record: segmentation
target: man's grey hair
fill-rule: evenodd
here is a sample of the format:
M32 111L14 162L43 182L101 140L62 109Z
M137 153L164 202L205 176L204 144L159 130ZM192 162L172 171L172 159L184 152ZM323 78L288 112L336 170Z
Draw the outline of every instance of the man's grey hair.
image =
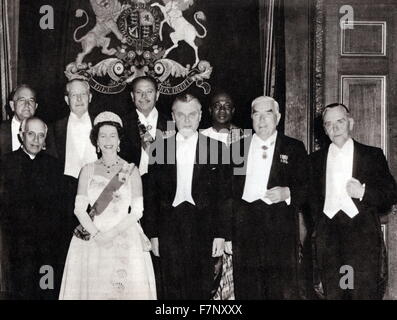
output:
M34 116L31 117L23 120L21 124L20 131L21 134L26 132L26 127L29 122L35 120L37 120L43 123L45 131L45 136L47 136L48 128L48 127L44 121L41 118Z
M338 107L341 107L344 111L347 116L347 117L351 117L350 115L350 111L348 107L342 103L340 103L336 102L338 103L333 103L326 105L323 111L322 112L322 119L324 120L325 115L328 110Z
M65 96L68 96L70 89L71 84L76 83L74 82L79 82L84 84L86 87L88 92L90 92L90 86L88 82L89 81L87 81L83 79L74 79L67 82L65 89Z
M255 105L260 104L273 103L276 113L280 113L279 109L279 105L277 101L273 98L268 96L259 96L252 101L251 106L251 113Z
M193 95L188 93L177 95L172 105L172 111L176 110L175 109L176 102L189 103L193 101L197 103L200 111L202 108L202 106L198 98Z

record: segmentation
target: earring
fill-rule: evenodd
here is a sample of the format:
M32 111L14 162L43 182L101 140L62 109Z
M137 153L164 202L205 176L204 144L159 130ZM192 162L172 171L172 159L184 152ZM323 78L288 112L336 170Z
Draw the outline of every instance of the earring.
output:
M117 147L117 151L119 154L120 150L120 146Z
M97 153L100 153L100 149L98 144L97 149Z

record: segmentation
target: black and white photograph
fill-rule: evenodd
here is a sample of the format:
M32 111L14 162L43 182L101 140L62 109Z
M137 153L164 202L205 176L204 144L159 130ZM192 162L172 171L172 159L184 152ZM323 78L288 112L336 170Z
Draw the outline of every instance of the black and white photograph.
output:
M153 318L164 316L187 317L217 315L248 315L244 303L251 301L280 300L286 301L397 300L397 30L397 0L0 0L0 301L40 300L130 300L152 301L149 312Z

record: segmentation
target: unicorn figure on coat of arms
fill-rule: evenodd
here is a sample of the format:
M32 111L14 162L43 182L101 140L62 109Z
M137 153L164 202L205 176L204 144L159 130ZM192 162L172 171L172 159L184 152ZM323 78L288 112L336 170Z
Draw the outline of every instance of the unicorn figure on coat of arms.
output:
M180 41L184 41L193 48L195 55L195 61L193 68L199 63L198 47L195 43L195 38L204 38L207 34L207 29L197 19L205 20L205 16L203 12L199 11L194 14L194 18L197 24L203 29L204 33L199 34L195 27L183 17L183 11L190 7L193 4L194 0L162 0L165 5L164 6L158 3L154 3L150 6L160 8L161 12L163 13L164 19L161 23L159 32L160 36L160 40L162 40L162 28L165 22L175 31L170 33L170 37L173 43L173 45L164 52L164 59L173 49L177 48Z

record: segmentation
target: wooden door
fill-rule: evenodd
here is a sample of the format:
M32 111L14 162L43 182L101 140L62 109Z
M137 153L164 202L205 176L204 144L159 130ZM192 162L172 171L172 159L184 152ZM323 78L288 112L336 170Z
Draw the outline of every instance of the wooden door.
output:
M388 160L392 172L397 178L397 107L396 103L397 57L396 45L397 41L397 1L383 0L379 1L353 0L346 1L332 0L325 0L323 4L324 14L324 105L335 102L342 102L348 106L355 121L353 137L360 142L382 148ZM383 229L389 256L389 280L387 293L385 298L397 299L397 221L394 214L389 214L383 220Z

